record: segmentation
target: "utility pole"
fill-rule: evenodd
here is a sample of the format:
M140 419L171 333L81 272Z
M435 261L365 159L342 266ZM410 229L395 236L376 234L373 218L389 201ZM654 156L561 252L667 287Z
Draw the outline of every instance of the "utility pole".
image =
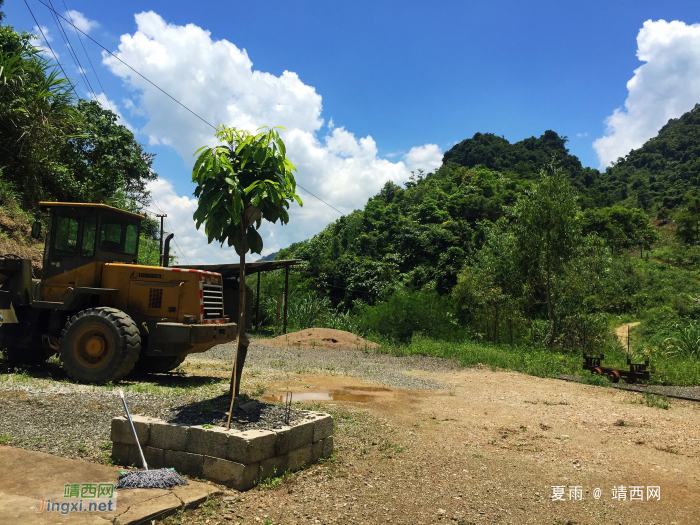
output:
M159 217L161 225L160 228L160 238L159 261L159 266L163 267L163 246L164 224L164 218L167 217L167 214L156 214L156 217Z

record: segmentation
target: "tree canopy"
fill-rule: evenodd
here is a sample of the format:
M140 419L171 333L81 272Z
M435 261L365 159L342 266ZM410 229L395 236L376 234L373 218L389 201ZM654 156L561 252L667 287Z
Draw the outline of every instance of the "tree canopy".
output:
M95 101L78 100L75 95L73 83L32 45L33 34L15 32L11 26L0 25L0 190L4 199L12 198L25 210L36 210L39 200L101 202L142 206L148 202L147 183L157 177L152 168L153 154L146 153L127 127L117 123L117 115L103 108Z

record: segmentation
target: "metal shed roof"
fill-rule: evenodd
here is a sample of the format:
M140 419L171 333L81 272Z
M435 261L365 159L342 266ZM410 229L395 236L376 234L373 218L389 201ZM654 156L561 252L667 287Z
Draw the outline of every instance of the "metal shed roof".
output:
M302 262L301 258L292 260L268 261L245 263L245 271L246 275L276 270L293 266ZM175 265L174 268L183 268L209 271L219 273L225 278L236 277L240 274L240 263L225 263L221 264L187 265Z

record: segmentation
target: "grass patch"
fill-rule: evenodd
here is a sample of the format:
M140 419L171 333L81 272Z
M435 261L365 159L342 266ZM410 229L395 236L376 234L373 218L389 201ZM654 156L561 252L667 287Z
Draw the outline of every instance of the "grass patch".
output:
M586 376L585 383L603 386L611 384L607 378L594 376L582 369L583 359L579 351L568 353L540 346L499 345L469 341L455 342L432 339L416 334L409 343L403 344L384 342L377 351L400 356L418 355L431 356L455 360L465 367L485 367L495 370L512 370L539 377L555 377L560 374L581 375ZM657 384L687 386L700 385L700 360L688 358L669 356L658 353L650 358L651 379L648 384ZM604 366L625 370L629 368L626 362L627 354L621 347L604 348ZM644 357L634 358L633 362L643 362Z
M639 402L649 407L658 408L666 410L670 409L670 404L666 396L661 396L647 392L645 392L643 398L641 398Z
M6 433L1 436L0 437L0 443L7 443L11 442L13 438L7 434Z
M292 479L292 474L288 469L280 476L276 476L277 471L274 468L272 475L267 478L258 482L258 487L268 489L274 488L281 485L286 482Z
M607 376L594 374L589 375L585 376L581 383L591 385L599 386L608 387L612 386L612 382L610 380Z

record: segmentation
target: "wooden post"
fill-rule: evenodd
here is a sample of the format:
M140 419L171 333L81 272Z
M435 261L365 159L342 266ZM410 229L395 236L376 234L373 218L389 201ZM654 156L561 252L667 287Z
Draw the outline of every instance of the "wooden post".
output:
M261 272L258 272L257 279L256 302L256 315L255 313L256 325L255 327L257 331L258 330L260 329L259 308L260 294Z
M275 333L279 335L280 320L280 316L281 302L282 294L278 294L277 297L276 319L275 328Z
M284 312L283 329L283 333L286 334L287 332L287 325L288 303L288 294L289 272L289 266L286 266L285 271L285 278L284 301Z

